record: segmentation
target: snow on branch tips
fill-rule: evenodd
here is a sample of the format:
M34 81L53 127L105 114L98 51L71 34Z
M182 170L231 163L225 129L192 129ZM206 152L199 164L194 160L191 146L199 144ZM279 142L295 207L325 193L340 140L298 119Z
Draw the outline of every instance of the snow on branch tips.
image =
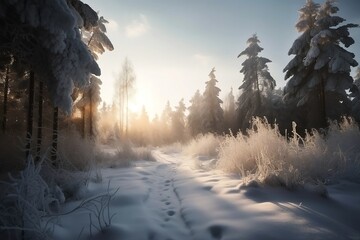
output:
M9 1L7 0L0 3L0 8L4 10L0 16L0 20L5 29L13 29L8 31L1 31L0 35L3 40L0 47L2 50L4 46L9 46L10 52L16 57L22 59L35 74L47 84L49 89L50 95L54 105L59 107L69 113L72 107L72 100L70 96L74 86L81 87L89 85L89 81L91 74L99 76L101 72L99 67L89 51L88 46L83 43L79 28L89 29L98 25L98 18L97 14L89 5L85 4L78 0L64 1L65 0L43 1L30 0L26 1Z

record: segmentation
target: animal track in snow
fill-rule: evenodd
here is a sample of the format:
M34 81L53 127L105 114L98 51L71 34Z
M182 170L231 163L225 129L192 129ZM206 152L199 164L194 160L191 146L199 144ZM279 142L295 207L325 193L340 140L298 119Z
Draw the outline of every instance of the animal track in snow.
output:
M168 210L170 211L167 211L168 216L173 216L175 213L176 212L172 210Z

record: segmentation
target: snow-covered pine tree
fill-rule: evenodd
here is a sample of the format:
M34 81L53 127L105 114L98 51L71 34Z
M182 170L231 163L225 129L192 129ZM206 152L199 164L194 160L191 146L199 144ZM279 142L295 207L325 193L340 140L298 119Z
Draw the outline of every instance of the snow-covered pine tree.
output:
M354 85L356 85L360 90L360 67L358 67L356 71L356 74L354 78Z
M78 25L76 20L80 13L73 7L72 3L81 3L81 0L63 1L50 1L40 2L36 0L20 1L12 1L6 0L0 2L0 25L2 26L0 32L0 48L11 52L11 54L20 59L29 65L39 79L43 80L46 85L55 106L58 106L69 113L72 107L72 101L71 96L74 86L80 87L87 85L91 74L100 75L100 69L89 52L87 47L82 41ZM88 5L83 4L83 13L82 20L87 23L98 22L97 14Z
M292 46L288 51L288 55L295 55L293 59L286 66L283 71L286 72L285 76L285 80L289 79L284 90L284 100L288 100L293 98L297 99L297 105L299 106L303 105L308 97L307 83L308 79L312 72L312 69L304 65L303 61L307 54L310 48L310 42L315 33L315 25L316 19L320 5L315 3L311 0L307 0L305 5L299 11L299 17L298 21L295 26L298 32L302 33L294 42Z
M184 103L184 99L181 99L178 104L179 105L175 107L175 111L173 112L171 120L172 124L172 131L175 141L179 141L181 142L185 140L185 115L186 107Z
M255 34L247 40L248 47L238 55L238 58L242 56L247 56L247 59L242 64L243 68L239 71L244 74L243 84L238 88L243 92L238 99L237 105L237 111L239 128L244 131L249 127L252 117L258 116L262 117L266 115L262 111L263 99L274 90L276 83L269 72L267 63L272 62L268 59L257 55L264 49L258 45L260 42L256 34Z
M97 114L97 110L99 105L101 101L100 92L100 86L102 82L97 76L92 75L90 79L90 85L83 89L79 89L76 91L77 95L83 96L76 103L73 107L80 110L82 115L81 126L81 133L84 138L87 136L93 137L96 131L95 126L96 126L95 122L98 120L96 118Z
M200 133L201 125L202 122L200 113L202 108L202 95L201 95L199 90L197 90L194 95L190 101L191 105L188 107L189 113L187 117L187 124L189 132L191 136L195 136Z
M81 29L81 33L83 42L87 45L93 57L97 60L99 55L104 53L106 49L110 51L114 50L113 45L109 39L106 35L106 28L105 24L109 22L101 16L98 20L95 25L92 23L84 23L81 16L84 16L84 10L80 10L87 5L77 3L75 2L76 9L81 13L78 20L78 24ZM89 136L93 137L96 130L94 124L98 105L101 101L100 92L102 81L94 75L90 77L90 84L84 88L80 89L83 97L80 102L83 106L79 109L84 113L82 115L84 118L82 122L84 126L82 126L83 132L83 137L85 137L87 131L84 130L87 123L88 127ZM74 106L80 106L78 104Z
M350 93L351 91L350 97L352 98L351 105L351 114L354 119L359 123L360 123L360 67L358 67L357 70L356 76L353 78L355 78L353 86L350 89Z
M311 40L310 48L304 61L304 65L314 69L312 76L309 80L308 85L317 91L320 98L321 109L320 110L321 115L320 118L326 127L326 118L337 119L344 115L349 114L348 103L348 95L346 90L351 88L353 83L353 79L350 74L351 68L358 65L354 58L356 55L344 49L354 44L354 39L350 37L349 28L358 27L358 24L347 24L339 26L346 19L333 15L340 11L338 7L334 6L336 0L326 0L320 9L316 19L316 33ZM330 106L326 107L327 103Z
M217 87L216 84L218 82L215 75L215 68L213 68L209 74L210 80L206 82L206 86L203 95L202 107L201 116L202 121L201 128L201 132L204 133L212 132L215 133L221 133L223 129L223 110L221 107L222 101L219 97L220 88Z
M98 19L97 25L93 26L88 30L86 30L84 25L82 32L82 38L83 40L88 46L91 51L91 53L96 60L98 59L98 55L104 54L105 50L111 51L114 50L113 44L107 36L106 34L107 32L106 27L105 25L109 22L102 16Z
M231 131L232 133L236 134L237 131L236 126L236 107L235 98L233 94L233 88L231 88L231 90L224 100L223 108L224 110L224 127L227 132Z
M151 140L150 133L151 135L150 128L150 122L148 114L144 105L138 117L137 114L131 114L130 118L133 118L129 120L130 126L128 135L128 139L132 142L137 144L141 146L145 146L150 143L150 138Z
M172 126L171 119L173 111L172 109L169 101L168 100L163 111L162 112L161 116L160 121L163 127L162 130L163 139L162 137L163 143L170 143L172 140L171 132Z
M348 106L349 106L347 94L345 90L351 88L353 80L350 75L350 70L351 66L357 66L357 62L353 59L354 55L343 48L340 44L344 45L346 48L353 44L354 40L349 36L349 28L359 26L355 24L349 24L337 26L346 19L333 15L340 10L335 5L333 0L326 0L321 7L309 0L306 5L300 11L300 17L297 26L298 30L303 33L294 43L288 54L297 54L283 70L287 72L285 78L291 77L285 89L284 100L295 99L298 107L303 106L307 113L307 128L314 128L325 127L327 124L327 118L336 119L349 112Z

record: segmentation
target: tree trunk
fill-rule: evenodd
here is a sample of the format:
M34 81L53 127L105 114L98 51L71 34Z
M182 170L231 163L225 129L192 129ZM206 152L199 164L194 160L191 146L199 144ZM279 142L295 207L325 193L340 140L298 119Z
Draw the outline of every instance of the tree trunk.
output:
M119 93L119 124L120 136L122 136L124 129L124 113L125 103L124 105L125 99L124 95L125 84L124 86L121 82L120 84Z
M125 134L126 139L128 136L128 76L126 76L126 119Z
M37 133L37 144L36 153L36 157L35 161L37 162L40 160L40 156L42 141L42 137L43 119L43 82L41 81L39 81L38 103L38 114Z
M259 113L259 112L261 105L261 97L259 83L258 69L256 66L256 92L257 90L256 95L256 109L255 114Z
M321 115L321 127L326 128L327 126L326 109L325 89L325 87L324 80L325 79L321 78L320 89L320 103L321 107L320 111Z
M92 93L92 88L90 88L89 95L90 104L89 105L90 109L89 110L89 132L91 139L94 135L93 130L93 110Z
M26 159L28 158L31 150L31 146L33 122L33 117L34 97L34 83L35 81L34 76L34 72L32 71L30 71L29 88L28 105L27 122L26 145Z
M7 115L7 102L9 86L9 66L7 66L6 71L5 81L4 86L4 91L3 108L3 117L2 126L2 130L5 135L6 131Z
M52 165L55 167L59 166L58 165L57 159L58 141L58 107L54 107L53 112L53 125L52 140L52 144L51 157Z
M86 135L86 109L84 105L81 109L81 128L82 138L85 139Z

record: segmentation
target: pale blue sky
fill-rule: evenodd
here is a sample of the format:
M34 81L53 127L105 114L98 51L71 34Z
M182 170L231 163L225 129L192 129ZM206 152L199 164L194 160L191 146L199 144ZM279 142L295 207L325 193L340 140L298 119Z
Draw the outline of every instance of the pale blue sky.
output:
M246 47L246 41L253 33L257 33L264 51L260 55L270 59L269 69L278 86L282 87L286 84L282 70L292 57L286 54L294 41L299 35L294 26L298 18L298 10L305 4L305 0L150 0L83 0L111 22L108 26L108 35L115 47L115 51L106 53L100 57L100 67L102 68L103 92L102 99L111 103L115 79L120 71L123 60L127 56L133 64L137 77L136 98L131 105L134 110L138 110L144 105L151 116L162 111L168 99L173 107L183 98L189 107L189 100L198 88L203 93L210 69L215 66L218 85L222 90L220 97L224 97L233 88L236 96L243 77L239 72L243 58L237 59L237 55ZM338 6L340 10L338 15L346 19L346 23L360 23L360 0L338 0ZM356 44L349 50L356 54L356 60L360 62L360 28L350 30ZM320 3L323 1L314 1Z

